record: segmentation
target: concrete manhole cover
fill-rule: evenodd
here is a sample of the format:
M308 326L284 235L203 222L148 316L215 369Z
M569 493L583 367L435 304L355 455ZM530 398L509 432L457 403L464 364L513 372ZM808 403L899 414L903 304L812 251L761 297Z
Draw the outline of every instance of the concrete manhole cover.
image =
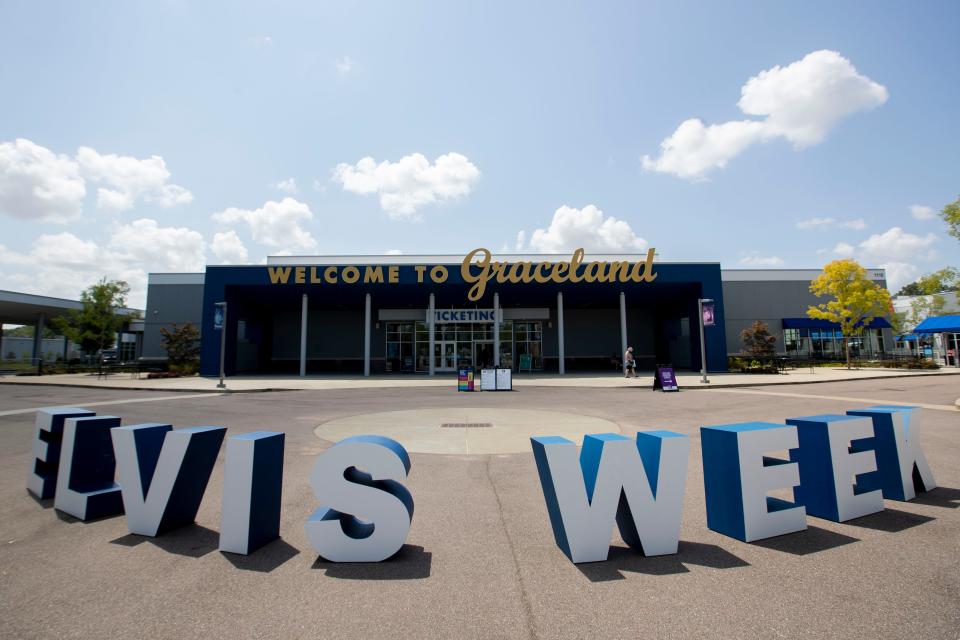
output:
M515 409L467 408L409 410L373 413L332 420L316 427L315 434L322 440L336 442L351 436L373 434L386 436L398 440L410 453L465 454L490 454L531 452L529 437L543 435L563 436L579 444L585 434L620 433L619 425L609 420L588 416L551 411Z

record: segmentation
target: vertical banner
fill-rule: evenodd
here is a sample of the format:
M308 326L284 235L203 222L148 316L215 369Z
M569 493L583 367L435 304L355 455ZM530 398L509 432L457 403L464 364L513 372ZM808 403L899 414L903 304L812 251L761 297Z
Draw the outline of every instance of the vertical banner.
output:
M214 314L214 330L219 331L223 329L224 319L224 311L223 307L219 305L215 305Z
M710 302L709 303L705 302L702 306L703 324L704 327L711 326L715 326L714 303Z

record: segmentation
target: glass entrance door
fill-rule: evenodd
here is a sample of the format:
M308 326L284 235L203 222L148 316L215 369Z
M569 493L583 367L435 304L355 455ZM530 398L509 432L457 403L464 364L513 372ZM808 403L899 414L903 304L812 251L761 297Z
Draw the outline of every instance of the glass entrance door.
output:
M494 367L494 343L491 341L477 341L473 343L473 360L475 368L481 369Z
M437 340L434 345L435 371L452 371L456 370L457 361L456 352L456 341L441 341Z

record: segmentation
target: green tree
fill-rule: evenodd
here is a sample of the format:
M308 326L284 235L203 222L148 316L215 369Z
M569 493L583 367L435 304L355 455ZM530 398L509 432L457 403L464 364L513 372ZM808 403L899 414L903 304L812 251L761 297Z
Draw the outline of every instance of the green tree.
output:
M172 371L190 374L196 373L199 367L200 341L200 333L196 326L189 322L182 325L172 324L172 329L160 328L164 348L167 352L169 365Z
M955 201L945 206L941 212L941 216L948 226L948 233L956 238L960 241L960 196Z
M912 295L916 296L910 303L910 309L907 320L911 328L928 318L940 315L945 307L946 299L943 294L944 292L955 291L960 283L960 271L950 267L946 267L930 274L924 275L912 284L911 291L917 291Z
M759 320L755 320L749 328L742 331L740 335L743 346L742 353L752 356L770 356L775 354L775 347L776 337L770 334L768 325Z
M119 313L126 305L126 297L129 293L130 287L125 281L109 281L105 278L87 288L81 295L82 309L69 312L66 316L55 318L52 322L55 328L71 341L79 345L85 353L94 353L114 345L117 335L129 318Z
M866 270L853 259L843 259L830 262L825 266L821 275L810 283L810 291L818 297L830 297L829 301L808 308L807 314L810 318L826 320L838 324L844 337L844 343L847 367L850 368L850 338L859 335L876 318L889 314L892 307L889 291L868 278Z

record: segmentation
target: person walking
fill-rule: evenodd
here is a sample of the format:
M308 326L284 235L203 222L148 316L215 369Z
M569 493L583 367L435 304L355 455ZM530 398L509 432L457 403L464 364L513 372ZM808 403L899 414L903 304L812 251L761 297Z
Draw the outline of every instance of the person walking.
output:
M624 377L626 378L635 377L635 360L632 346L629 346L624 355L624 364L625 372Z

